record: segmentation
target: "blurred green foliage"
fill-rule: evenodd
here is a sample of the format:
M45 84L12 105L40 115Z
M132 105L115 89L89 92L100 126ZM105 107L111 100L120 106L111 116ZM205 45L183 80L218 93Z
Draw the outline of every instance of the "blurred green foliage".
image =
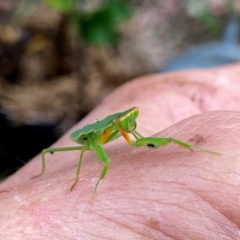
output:
M203 11L199 12L198 17L199 22L208 30L215 35L217 35L221 34L224 28L221 21L220 21L219 17L215 16L212 12L210 12L208 8L205 8Z
M75 26L78 34L85 42L90 45L103 46L107 46L116 44L118 39L118 34L117 27L121 22L130 18L131 14L130 4L125 0L107 0L103 1L102 5L93 11L89 12L83 11L77 7L76 0L45 0L46 3L54 9L67 15Z
M53 8L58 11L68 13L68 12L71 13L75 8L75 0L45 0L46 3Z
M195 0L187 0L187 4L191 6L194 10L196 12L196 16L198 20L202 25L205 28L210 32L216 35L222 34L224 27L221 17L222 16L219 16L211 10L207 0L201 0L203 1ZM229 16L233 15L235 10L234 8L235 4L235 0L226 0L222 2L224 6L225 15Z

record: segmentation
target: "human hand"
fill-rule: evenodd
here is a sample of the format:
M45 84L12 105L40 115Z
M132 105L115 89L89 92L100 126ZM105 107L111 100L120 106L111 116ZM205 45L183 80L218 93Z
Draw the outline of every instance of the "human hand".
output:
M40 155L0 185L0 220L1 224L0 239L164 239L237 239L240 222L240 189L240 167L238 155L238 140L240 136L240 113L227 111L205 112L212 110L227 110L240 111L239 94L240 86L238 65L213 69L188 71L143 77L122 86L109 95L102 103L55 144L55 146L71 146L76 145L68 138L71 132L110 114L136 106L140 109L137 130L145 136L175 137L221 153L222 157L196 150L192 152L173 144L158 149L136 148L129 146L122 138L107 144L104 148L112 161L107 176L101 181L93 205L89 201L96 181L102 168L93 152L86 152L81 169L80 180L73 191L68 191L74 180L79 153L75 152L58 153L46 155L46 173L38 179L30 179L41 170Z

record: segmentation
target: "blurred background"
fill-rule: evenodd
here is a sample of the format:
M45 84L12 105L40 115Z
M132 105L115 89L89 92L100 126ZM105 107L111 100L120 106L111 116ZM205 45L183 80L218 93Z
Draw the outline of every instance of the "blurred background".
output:
M95 107L103 98L108 93L120 85L136 77L151 73L170 71L187 68L198 68L209 67L239 61L240 56L239 43L239 26L238 17L240 10L240 0L137 0L30 0L9 0L0 2L0 176L4 177L19 168L43 149L55 142L60 136Z

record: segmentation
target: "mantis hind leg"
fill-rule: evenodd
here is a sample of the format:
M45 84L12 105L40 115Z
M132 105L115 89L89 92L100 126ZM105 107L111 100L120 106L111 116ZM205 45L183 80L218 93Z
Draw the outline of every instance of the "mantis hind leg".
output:
M109 166L111 161L108 157L103 149L100 145L97 145L95 149L95 152L100 161L104 164L104 166L101 173L99 178L96 184L95 185L91 200L91 202L93 202L98 186L100 182L106 175L108 171Z
M141 138L132 143L133 146L146 146L152 148L158 148L171 143L174 143L180 146L188 149L192 151L194 147L202 151L207 152L213 154L220 155L222 154L206 149L201 147L193 144L188 143L178 139L172 138L154 138L148 137L146 138Z
M120 129L119 130L120 132L125 139L131 146L135 146L139 147L142 146L146 146L150 148L158 148L162 146L167 145L173 142L174 143L186 148L192 151L192 148L194 145L188 143L174 138L160 138L146 137L142 137L137 131L133 131L131 134L136 138L136 141L132 141L129 136L128 133Z
M74 182L70 189L70 191L72 191L76 185L78 181L81 167L82 163L83 156L84 152L88 149L84 148L81 150L81 152L80 157L78 162L76 174L76 177Z
M52 153L57 152L71 151L76 150L81 150L85 147L83 146L74 146L76 147L71 147L55 148L49 148L42 150L41 154L42 158L42 169L40 173L40 174L37 175L32 177L32 178L36 178L42 176L44 174L46 166L45 155L46 153L50 153L54 154Z
M159 138L145 137L147 138L143 138L137 139L135 142L131 143L135 146L146 146L150 148L158 148L171 143L175 143L180 146L184 147L190 150L192 150L192 145L190 144L177 139L171 138Z

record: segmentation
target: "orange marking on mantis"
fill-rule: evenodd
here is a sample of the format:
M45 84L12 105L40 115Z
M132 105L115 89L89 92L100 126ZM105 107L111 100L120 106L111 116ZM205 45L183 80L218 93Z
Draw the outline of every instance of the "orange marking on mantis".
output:
M105 129L102 134L100 138L100 143L103 144L104 144L111 134L112 134L113 130L111 127L106 129Z
M119 129L120 132L127 142L130 144L132 143L132 141L129 136L128 133L124 132L123 130Z

